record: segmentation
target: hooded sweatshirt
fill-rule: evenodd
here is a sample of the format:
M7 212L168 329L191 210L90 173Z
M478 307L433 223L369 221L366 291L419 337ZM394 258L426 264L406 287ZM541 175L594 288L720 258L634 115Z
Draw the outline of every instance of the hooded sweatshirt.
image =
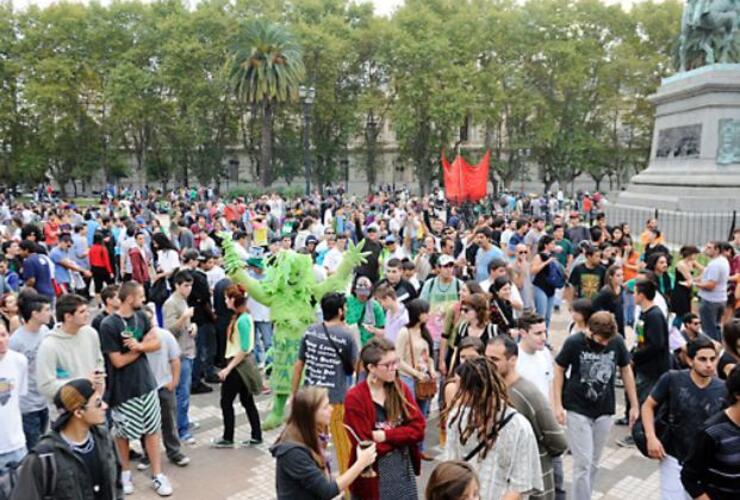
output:
M326 475L313 458L310 451L306 446L293 442L285 442L274 445L270 450L272 455L277 459L276 470L276 487L278 500L328 500L336 497L340 493L337 483Z
M71 335L61 330L61 325L57 325L42 341L39 348L36 361L36 375L38 390L51 402L59 388L70 380L77 378L86 378L96 369L104 370L104 362L97 332L89 325L81 327L76 334Z

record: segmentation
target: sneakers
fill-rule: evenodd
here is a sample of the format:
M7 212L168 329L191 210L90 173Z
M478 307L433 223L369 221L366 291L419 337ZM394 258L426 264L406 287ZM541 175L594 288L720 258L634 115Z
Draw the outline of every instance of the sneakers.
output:
M143 471L149 468L150 464L149 458L145 456L143 457L142 457L137 465L137 470L142 471Z
M188 429L195 430L199 429L200 427L200 423L195 421L190 421L188 424Z
M617 440L616 441L617 446L625 448L627 447L631 447L635 446L635 442L631 435L627 435L627 436Z
M164 497L172 495L173 489L167 477L160 473L156 476L152 478L152 487L158 495Z
M240 442L241 446L257 446L263 443L263 439L257 439L251 438L251 439L244 441Z
M190 445L194 445L196 442L195 438L191 435L189 434L179 439L181 442Z
M184 467L188 465L190 462L190 458L183 454L180 454L170 459L171 462L176 465L180 467Z
M134 493L134 488L133 484L131 480L131 471L122 471L121 475L121 479L123 491L125 495L130 495Z
M234 448L234 443L235 442L227 440L222 439L218 440L212 440L211 442L211 446L215 448Z

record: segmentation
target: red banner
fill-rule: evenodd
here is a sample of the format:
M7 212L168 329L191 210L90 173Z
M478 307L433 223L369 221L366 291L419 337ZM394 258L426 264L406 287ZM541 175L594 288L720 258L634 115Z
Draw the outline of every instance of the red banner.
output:
M477 165L469 165L459 154L455 159L451 165L442 151L442 160L446 198L453 203L461 203L467 201L476 202L485 197L487 193L487 186L490 157L490 151L489 149Z

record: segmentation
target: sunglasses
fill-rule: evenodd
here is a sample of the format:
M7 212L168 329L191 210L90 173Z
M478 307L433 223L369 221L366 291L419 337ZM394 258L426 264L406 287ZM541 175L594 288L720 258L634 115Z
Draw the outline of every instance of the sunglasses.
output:
M445 268L450 268L454 267L454 263L448 263L450 264L446 264L441 267Z
M526 255L530 253L527 251L519 251L521 252L516 252L520 255Z

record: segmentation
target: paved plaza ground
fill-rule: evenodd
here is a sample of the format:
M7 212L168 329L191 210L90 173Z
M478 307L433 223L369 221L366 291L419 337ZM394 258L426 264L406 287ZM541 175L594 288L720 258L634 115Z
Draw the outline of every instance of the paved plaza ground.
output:
M264 433L264 445L252 448L228 449L214 449L209 446L210 440L220 438L222 429L218 390L210 394L193 396L191 400L191 418L201 424L194 434L197 441L195 445L185 446L184 451L191 457L191 465L181 469L166 462L165 472L171 480L175 491L173 498L188 500L223 499L230 500L267 500L275 498L275 462L268 450L277 437L279 430ZM615 500L629 498L648 500L659 499L659 476L657 462L645 458L634 448L618 448L614 441L628 432L626 428L615 426L603 454L595 486L594 500ZM133 475L136 492L130 499L148 499L159 498L150 488L147 474L134 470ZM438 419L433 411L427 430L427 444L431 455L440 456L442 452L438 445ZM562 313L555 313L553 323L553 343L558 348L565 337L567 317ZM237 402L237 418L236 441L250 438L249 426L243 411ZM424 462L419 484L421 492L436 462ZM257 406L263 416L269 409L270 397L260 395ZM572 461L570 455L565 455L564 466L568 490L571 477ZM620 388L617 398L618 403L624 403ZM620 404L617 414L623 414L624 410Z

